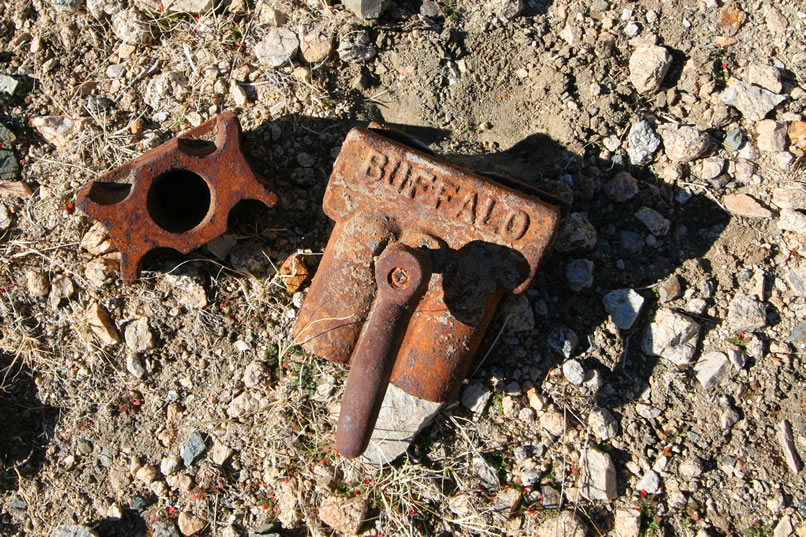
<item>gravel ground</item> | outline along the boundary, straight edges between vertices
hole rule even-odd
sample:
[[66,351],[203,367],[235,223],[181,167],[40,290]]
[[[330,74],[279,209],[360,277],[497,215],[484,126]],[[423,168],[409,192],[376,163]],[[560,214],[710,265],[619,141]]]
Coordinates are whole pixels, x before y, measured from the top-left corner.
[[[364,19],[358,2],[319,0],[12,0],[0,3],[0,424],[0,534],[62,537],[373,535],[806,536],[806,386],[802,353],[806,341],[806,6],[795,0],[593,0],[389,1],[378,19]],[[348,130],[378,120],[419,138],[441,156],[471,169],[513,176],[567,202],[568,210],[551,254],[526,292],[504,298],[458,400],[443,407],[398,460],[382,466],[338,456],[333,439],[347,368],[304,352],[291,333],[311,280],[292,282],[277,270],[292,255],[313,275],[333,225],[320,209],[330,170]],[[118,276],[120,256],[104,229],[75,207],[78,189],[102,174],[228,109],[237,113],[244,130],[243,147],[253,169],[273,182],[281,201],[274,209],[251,203],[232,211],[227,235],[187,255],[158,250],[147,257],[140,280],[125,287]]]

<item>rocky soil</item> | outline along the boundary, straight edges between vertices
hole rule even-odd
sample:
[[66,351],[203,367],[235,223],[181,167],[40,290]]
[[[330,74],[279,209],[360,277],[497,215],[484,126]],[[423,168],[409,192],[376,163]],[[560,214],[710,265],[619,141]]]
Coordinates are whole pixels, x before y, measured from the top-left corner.
[[[0,3],[0,409],[0,534],[62,537],[340,535],[806,536],[806,388],[803,352],[806,335],[806,6],[795,0],[493,0],[392,0],[374,20],[375,2],[315,0],[8,0]],[[383,467],[339,457],[333,439],[346,368],[304,353],[290,333],[310,278],[289,278],[279,267],[295,253],[300,274],[313,273],[332,226],[320,209],[329,171],[349,128],[381,120],[423,140],[440,155],[473,169],[514,176],[566,201],[569,209],[551,255],[526,293],[505,298],[458,401],[445,406],[400,459]],[[248,204],[231,214],[229,234],[188,255],[155,251],[137,283],[123,287],[118,276],[119,255],[102,228],[75,208],[77,191],[89,180],[226,110],[235,110],[245,130],[244,148],[254,169],[273,182],[282,202],[273,209]]]

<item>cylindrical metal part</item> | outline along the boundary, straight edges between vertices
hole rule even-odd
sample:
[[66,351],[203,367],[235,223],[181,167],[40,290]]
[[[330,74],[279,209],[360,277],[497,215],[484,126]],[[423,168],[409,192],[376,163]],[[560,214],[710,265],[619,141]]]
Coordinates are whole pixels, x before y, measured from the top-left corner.
[[330,360],[348,363],[375,295],[375,287],[373,271],[373,259],[393,237],[389,221],[374,214],[359,213],[350,219],[336,224],[327,245],[306,299],[300,311],[295,327],[294,340],[308,351]]

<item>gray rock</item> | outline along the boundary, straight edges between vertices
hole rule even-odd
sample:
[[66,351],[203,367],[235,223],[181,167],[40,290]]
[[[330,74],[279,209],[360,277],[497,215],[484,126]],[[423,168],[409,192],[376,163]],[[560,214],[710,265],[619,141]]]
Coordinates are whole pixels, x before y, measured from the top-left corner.
[[548,516],[541,524],[537,530],[536,537],[584,537],[588,534],[586,525],[577,514],[569,511],[563,511],[555,516]]
[[633,165],[645,165],[651,162],[655,153],[659,148],[661,144],[661,139],[656,133],[651,123],[645,120],[642,120],[632,125],[627,139],[629,144],[628,153],[630,161]]
[[269,247],[257,241],[250,241],[238,244],[231,248],[229,254],[229,260],[235,270],[248,272],[252,274],[258,274],[267,268],[269,264],[269,259],[268,255],[270,251]]
[[567,381],[578,386],[584,382],[585,376],[585,372],[581,363],[577,360],[573,359],[569,359],[564,362],[562,366],[563,374]]
[[795,449],[791,427],[787,420],[783,420],[776,425],[776,435],[783,453],[786,462],[793,474],[797,475],[802,470],[802,462]]
[[618,433],[618,423],[614,416],[606,409],[599,407],[595,407],[588,416],[587,422],[590,427],[593,434],[601,441],[606,441],[615,437]]
[[731,348],[726,352],[728,359],[733,366],[735,370],[740,371],[745,367],[746,363],[746,358],[745,351],[741,349],[733,347],[735,348]]
[[663,236],[669,233],[670,222],[658,212],[648,207],[642,207],[635,213],[635,217],[655,236]]
[[783,231],[790,231],[801,234],[806,234],[806,214],[796,210],[788,209],[783,209],[777,222],[778,228]]
[[476,456],[471,461],[471,468],[475,475],[478,476],[485,488],[494,489],[499,486],[499,479],[496,471],[482,456]]
[[737,295],[732,300],[729,306],[727,321],[733,330],[740,331],[752,331],[756,329],[762,328],[767,325],[766,314],[766,309],[763,303],[759,302],[756,297],[752,297],[741,295]]
[[124,336],[127,347],[135,353],[146,352],[154,347],[154,337],[149,327],[148,318],[141,317],[133,321],[127,325],[124,332]]
[[486,406],[492,394],[491,390],[484,385],[478,382],[472,382],[464,388],[461,397],[461,404],[475,413],[481,413]]
[[522,294],[509,294],[503,299],[499,308],[499,314],[506,319],[506,330],[512,333],[526,332],[534,329],[535,323],[533,311],[526,296]]
[[787,98],[783,95],[780,95],[759,87],[753,86],[742,81],[737,81],[722,92],[721,99],[725,104],[735,107],[746,117],[754,121],[761,121],[772,110]]
[[680,297],[681,293],[681,285],[680,280],[674,273],[667,278],[656,287],[656,289],[660,303],[667,303]]
[[787,283],[794,294],[801,297],[806,296],[806,268],[797,267],[792,269],[791,269],[784,274],[784,279]]
[[388,3],[387,0],[343,0],[343,5],[349,10],[357,16],[363,19],[377,19],[386,8]]
[[632,199],[639,191],[637,180],[632,175],[627,172],[619,172],[612,179],[605,184],[604,189],[606,195],[610,201],[621,203]]
[[126,359],[126,368],[129,373],[134,377],[138,379],[143,379],[147,373],[142,360],[140,356],[135,354],[127,354]]
[[609,10],[610,6],[607,0],[593,0],[590,4],[590,9],[594,12],[601,13]]
[[421,399],[409,394],[389,383],[368,448],[362,456],[363,461],[378,465],[391,463],[406,451],[416,435],[431,422],[443,404]]
[[[781,518],[776,526],[773,531],[773,537],[790,537],[793,533],[794,528],[791,521],[791,517],[787,515]],[[799,528],[799,535],[802,528]]]
[[580,475],[578,485],[580,493],[588,500],[597,500],[608,501],[617,498],[617,484],[615,467],[609,455],[592,447],[582,452],[579,463]]
[[270,67],[279,67],[285,64],[296,54],[299,49],[299,41],[297,35],[289,29],[276,27],[269,30],[265,37],[255,45],[255,55],[259,62]]
[[0,149],[0,180],[7,180],[12,178],[16,175],[19,168],[19,164],[16,156],[12,150]]
[[16,135],[4,125],[0,123],[0,143],[12,143],[16,141]]
[[152,30],[148,21],[137,9],[129,8],[121,11],[112,16],[111,22],[113,31],[117,37],[125,43],[132,45],[149,44],[153,41]]
[[81,10],[84,6],[84,0],[50,0],[51,5],[58,11],[63,12],[71,12]]
[[802,322],[795,326],[792,330],[788,339],[791,343],[795,345],[799,345],[806,342],[806,321],[802,321]]
[[719,384],[728,376],[731,367],[728,358],[724,353],[715,351],[703,354],[694,366],[694,372],[696,377],[703,387],[707,390]]
[[672,57],[666,48],[654,45],[639,45],[632,54],[629,61],[629,78],[638,93],[653,93],[659,90],[662,82],[672,63]]
[[662,138],[666,155],[672,160],[677,162],[684,163],[690,162],[701,156],[710,146],[710,141],[707,134],[691,126],[680,126],[669,124],[664,124],[657,129]]
[[21,84],[20,81],[13,77],[8,75],[2,74],[0,77],[0,93],[6,93],[11,95],[15,95],[20,88]]
[[79,525],[64,525],[56,528],[51,532],[50,537],[98,537],[96,532],[87,526]]
[[183,444],[180,451],[180,455],[186,468],[190,468],[205,452],[207,448],[205,436],[200,432],[196,431],[191,434]]
[[649,470],[644,474],[639,482],[636,486],[637,490],[642,490],[648,494],[656,494],[660,491],[661,485],[660,477],[655,471]]
[[640,313],[641,308],[644,302],[644,298],[634,290],[630,289],[620,289],[609,292],[603,297],[604,307],[615,323],[620,328],[626,330],[631,328]]
[[558,232],[555,248],[559,251],[565,253],[586,251],[591,249],[595,246],[597,239],[597,234],[595,229],[583,213],[576,212],[570,214]]
[[574,353],[579,343],[578,337],[572,329],[565,327],[561,327],[552,331],[547,338],[547,344],[550,349],[560,355],[566,358],[570,358]]
[[183,74],[173,71],[169,71],[160,74],[151,79],[148,84],[143,99],[154,111],[172,112],[176,107],[182,103],[189,93],[188,82]]
[[158,521],[153,523],[151,527],[151,535],[154,537],[181,537],[181,536],[173,520],[169,519]]
[[730,430],[741,418],[740,414],[736,410],[732,408],[726,408],[720,413],[720,417],[719,419],[721,428],[726,432]]
[[593,283],[593,275],[594,265],[593,261],[586,259],[574,259],[567,264],[566,272],[566,276],[569,288],[573,291],[578,291],[591,287]]
[[649,326],[642,342],[642,349],[645,353],[656,356],[660,356],[670,361],[676,365],[685,365],[689,364],[695,352],[700,332],[700,326],[689,317],[664,308],[657,311],[653,320]]
[[370,60],[375,57],[377,50],[371,45],[372,41],[369,33],[365,30],[355,30],[350,32],[341,38],[337,51],[341,60],[350,63],[362,63]]
[[727,131],[726,136],[723,142],[723,146],[726,150],[730,152],[737,151],[741,148],[745,140],[743,132],[740,128],[735,128]]

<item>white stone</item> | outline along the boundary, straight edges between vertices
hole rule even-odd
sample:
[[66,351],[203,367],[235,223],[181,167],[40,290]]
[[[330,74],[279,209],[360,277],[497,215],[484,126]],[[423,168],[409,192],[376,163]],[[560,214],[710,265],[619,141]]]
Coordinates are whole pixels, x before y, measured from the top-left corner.
[[581,363],[577,360],[573,359],[569,359],[564,362],[562,366],[563,374],[567,381],[578,386],[583,383],[585,376],[585,372]]
[[431,402],[414,396],[389,383],[371,439],[362,459],[373,464],[389,464],[406,451],[416,435],[431,422],[441,407],[441,403]]
[[751,64],[747,69],[745,78],[747,82],[763,88],[777,94],[781,92],[782,88],[782,79],[780,70],[773,66],[757,64]]
[[687,459],[680,463],[678,470],[681,477],[686,480],[690,480],[701,476],[704,470],[704,466],[701,459],[693,455],[692,457]]
[[763,327],[767,325],[765,305],[753,297],[742,295],[736,295],[731,301],[729,307],[727,320],[732,329],[739,331],[752,331]]
[[559,251],[565,253],[589,250],[595,246],[597,239],[597,234],[595,229],[583,213],[576,212],[570,214],[563,224],[558,233],[555,244],[555,248]]
[[701,156],[710,146],[710,141],[707,134],[691,126],[679,126],[670,124],[660,125],[657,130],[663,140],[665,154],[673,161],[683,163],[691,162]]
[[214,0],[162,0],[164,11],[184,13],[199,14],[205,13],[212,10],[214,6]]
[[601,441],[606,441],[615,437],[618,433],[618,423],[611,413],[607,409],[596,407],[591,412],[588,417],[587,421],[594,436]]
[[246,368],[242,378],[245,387],[251,389],[268,389],[271,378],[271,372],[266,363],[258,360],[254,360]]
[[640,531],[641,514],[639,510],[635,509],[617,509],[615,515],[615,521],[614,528],[616,537],[639,537]]
[[243,392],[231,401],[227,408],[227,415],[232,418],[243,418],[258,411],[261,407],[259,400],[249,392]]
[[787,515],[781,518],[775,528],[773,532],[773,537],[790,537],[793,532],[793,528],[790,516]]
[[234,453],[234,450],[216,438],[210,451],[210,458],[215,464],[221,466],[225,464]]
[[138,10],[131,8],[122,10],[113,16],[111,20],[112,29],[116,36],[128,45],[149,44],[153,41],[153,32],[147,20],[142,16]]
[[676,365],[685,365],[689,364],[695,352],[700,332],[700,326],[690,318],[686,316],[665,308],[658,309],[652,322],[649,326],[642,342],[642,349],[645,353],[656,356],[660,356],[670,361]]
[[233,80],[230,85],[229,93],[234,102],[236,106],[241,107],[245,107],[248,103],[248,99],[246,91],[235,81]]
[[642,490],[648,494],[657,494],[660,490],[661,486],[660,477],[655,471],[649,470],[642,477],[636,486],[637,490]]
[[617,498],[617,484],[615,467],[609,455],[592,447],[582,452],[579,464],[580,474],[578,486],[582,496],[589,500],[599,500],[608,501]]
[[180,458],[176,456],[170,456],[162,459],[160,463],[160,472],[164,475],[172,475],[179,469],[180,465]]
[[754,86],[741,81],[736,81],[721,93],[721,99],[724,103],[735,107],[747,118],[754,121],[761,121],[772,110],[787,98],[783,95],[779,95],[765,89]]
[[189,93],[188,82],[183,74],[173,71],[167,71],[156,76],[149,81],[143,98],[146,103],[157,112],[171,112],[182,103]]
[[297,52],[299,48],[299,42],[295,33],[285,28],[272,28],[262,40],[255,45],[255,54],[259,62],[270,67],[280,67],[290,60]]
[[476,382],[472,382],[466,386],[462,392],[461,399],[461,404],[475,413],[481,413],[486,406],[492,394],[492,393],[487,387],[480,383]]
[[148,318],[141,317],[128,324],[125,329],[124,334],[127,347],[132,351],[138,353],[148,351],[154,347],[154,338],[149,327]]
[[659,90],[662,82],[672,63],[672,56],[665,47],[653,45],[643,45],[636,48],[630,58],[629,62],[630,80],[636,89],[638,93],[653,93]]
[[632,327],[639,315],[645,299],[638,293],[631,289],[620,289],[609,292],[603,297],[604,307],[616,325],[620,328],[626,330]]
[[802,212],[790,209],[783,209],[777,223],[778,228],[783,231],[790,231],[801,234],[806,234],[806,214],[802,213]]
[[723,381],[730,371],[730,363],[726,355],[721,352],[714,351],[704,354],[697,362],[694,367],[695,374],[698,380],[705,389],[709,389]]

